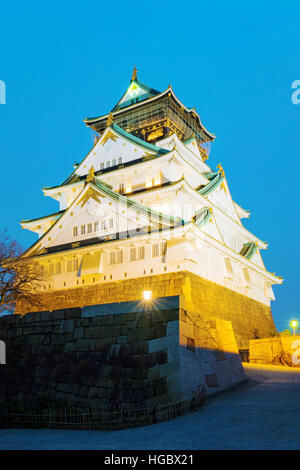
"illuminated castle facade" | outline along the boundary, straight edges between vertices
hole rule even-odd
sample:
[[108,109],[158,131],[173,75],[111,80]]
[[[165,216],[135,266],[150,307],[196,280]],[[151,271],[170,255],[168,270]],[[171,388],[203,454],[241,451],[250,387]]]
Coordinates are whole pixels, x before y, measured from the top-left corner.
[[[220,164],[215,171],[207,164],[208,152],[214,135],[205,128],[195,110],[186,108],[179,100],[170,86],[162,93],[150,88],[139,81],[135,69],[128,89],[109,114],[84,120],[96,135],[94,146],[81,163],[74,165],[74,172],[60,185],[44,188],[44,194],[59,201],[58,211],[49,215],[22,222],[22,227],[38,233],[39,239],[24,255],[32,257],[40,263],[47,278],[36,294],[45,297],[48,309],[99,303],[98,292],[102,292],[102,301],[109,302],[138,299],[142,296],[136,285],[152,290],[155,296],[161,288],[164,295],[175,294],[179,273],[204,281],[205,298],[212,298],[218,289],[220,310],[214,315],[233,320],[230,316],[247,316],[253,320],[252,330],[260,327],[259,317],[264,316],[261,335],[273,326],[269,302],[274,298],[271,285],[281,283],[281,279],[266,270],[260,252],[268,245],[244,228],[241,220],[250,214],[232,199],[224,171]],[[193,283],[182,281],[180,292],[191,305],[205,314],[205,303],[197,302],[197,288],[193,291]],[[224,307],[224,297],[232,299],[232,313],[228,301]],[[28,308],[19,304],[16,311]],[[255,318],[255,311],[261,312]]]

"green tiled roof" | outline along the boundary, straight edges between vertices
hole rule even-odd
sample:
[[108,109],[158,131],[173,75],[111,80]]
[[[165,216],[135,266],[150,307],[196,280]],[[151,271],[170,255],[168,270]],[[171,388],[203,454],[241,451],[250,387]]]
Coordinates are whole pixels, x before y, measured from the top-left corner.
[[116,111],[123,108],[127,107],[138,102],[143,101],[154,96],[158,96],[161,92],[149,87],[138,80],[137,79],[130,82],[130,86],[134,83],[141,89],[145,92],[144,93],[131,99],[124,101],[126,102],[120,103],[122,99],[126,94],[128,90],[128,88],[125,93],[117,104],[112,110],[112,112]]
[[[153,156],[148,157],[152,158],[158,157],[170,153],[170,150],[168,150],[147,142],[127,132],[123,129],[113,123],[110,127],[113,130],[119,135],[125,138],[129,141],[149,151],[153,152]],[[75,169],[70,176],[61,184],[56,186],[48,187],[43,188],[46,189],[52,189],[79,181],[85,179],[87,175],[79,176],[75,173]],[[135,159],[128,162],[125,162],[115,167],[114,170],[139,163],[145,160],[141,159]],[[103,173],[112,171],[112,167],[101,170],[99,170],[95,173]],[[91,150],[85,158],[80,164],[88,157],[92,150]]]
[[204,208],[198,211],[197,211],[193,217],[193,222],[200,228],[207,224],[210,219],[211,215],[209,208]]
[[[111,112],[114,112],[122,109],[132,105],[150,98],[161,94],[162,93],[158,91],[150,87],[149,87],[140,81],[136,79],[137,80],[131,80],[130,84],[126,91]],[[144,93],[127,100],[122,103],[120,103],[125,96],[128,91],[129,87],[133,84],[131,83],[135,83]],[[96,116],[98,117],[93,117],[85,118],[84,122],[91,122],[96,121],[103,118],[105,116]]]
[[192,142],[195,138],[193,137],[191,137],[189,138],[183,142],[185,143],[183,144],[187,145]]
[[217,173],[213,173],[213,172],[205,176],[211,181],[203,187],[199,189],[198,188],[198,192],[203,196],[207,196],[208,195],[216,189],[224,180],[224,177],[221,172]]
[[136,202],[112,190],[98,180],[95,180],[92,184],[94,185],[108,196],[118,202],[127,207],[132,208],[138,212],[148,217],[153,218],[160,222],[165,223],[169,225],[183,225],[184,221],[179,217],[175,217],[164,214],[160,212],[155,211],[150,208]]
[[44,219],[51,217],[56,217],[56,219],[60,218],[63,214],[65,211],[66,210],[62,210],[48,215],[32,219],[28,219],[24,220],[23,218],[22,223],[27,223],[36,221]]

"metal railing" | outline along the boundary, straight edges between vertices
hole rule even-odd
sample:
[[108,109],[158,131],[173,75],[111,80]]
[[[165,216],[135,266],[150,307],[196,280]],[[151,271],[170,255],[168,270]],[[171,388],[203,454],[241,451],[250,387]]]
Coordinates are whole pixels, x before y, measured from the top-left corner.
[[14,407],[0,410],[0,428],[26,428],[37,429],[41,428],[54,429],[100,430],[114,430],[152,424],[172,419],[172,418],[183,415],[192,411],[203,405],[205,398],[205,392],[202,388],[192,399],[176,402],[170,402],[154,406],[144,407],[134,407],[122,405],[122,408],[100,409],[87,409],[83,411],[75,408],[67,408],[33,409],[27,412]]

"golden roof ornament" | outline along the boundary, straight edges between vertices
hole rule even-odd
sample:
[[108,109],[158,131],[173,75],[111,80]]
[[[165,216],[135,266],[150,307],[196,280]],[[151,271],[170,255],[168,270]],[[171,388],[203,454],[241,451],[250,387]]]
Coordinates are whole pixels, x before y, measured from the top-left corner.
[[93,136],[93,147],[96,145],[99,139],[99,135],[95,134]]
[[216,167],[220,170],[218,171],[221,172],[222,176],[225,177],[225,173],[223,168],[219,162],[219,165]]
[[137,80],[137,70],[136,65],[133,70],[131,81],[136,80]]
[[87,182],[92,181],[94,180],[95,176],[95,170],[93,166],[92,165],[87,175],[86,180]]
[[113,122],[113,116],[112,112],[110,112],[107,119],[107,127],[111,126]]

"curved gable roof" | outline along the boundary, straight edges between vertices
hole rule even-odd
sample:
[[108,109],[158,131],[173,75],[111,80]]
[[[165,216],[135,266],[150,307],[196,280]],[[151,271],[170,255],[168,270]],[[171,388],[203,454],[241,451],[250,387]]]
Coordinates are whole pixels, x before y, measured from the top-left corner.
[[[141,89],[145,92],[138,96],[130,102],[125,98],[130,86],[121,99],[113,109],[112,112],[115,113],[120,113],[124,110],[122,109],[131,106],[135,107],[144,104],[141,102],[151,102],[161,98],[165,96],[170,93],[179,106],[183,108],[187,113],[193,113],[197,120],[200,127],[204,132],[210,140],[214,140],[216,136],[212,133],[208,131],[202,123],[199,115],[195,109],[188,108],[178,99],[170,84],[165,91],[161,92],[148,87],[138,80],[134,80],[130,82],[134,82],[141,86]],[[83,120],[87,126],[91,126],[100,121],[104,120],[108,118],[108,114],[102,116],[86,118]],[[124,101],[121,106],[121,100],[125,100]]]
[[116,105],[112,110],[112,112],[122,109],[131,105],[155,96],[159,95],[161,92],[149,87],[143,83],[136,79],[131,81],[129,87]]
[[208,174],[207,177],[210,181],[208,184],[198,190],[198,191],[201,195],[206,196],[208,195],[216,189],[224,181],[224,177],[221,172],[216,173],[212,172],[209,176]]

